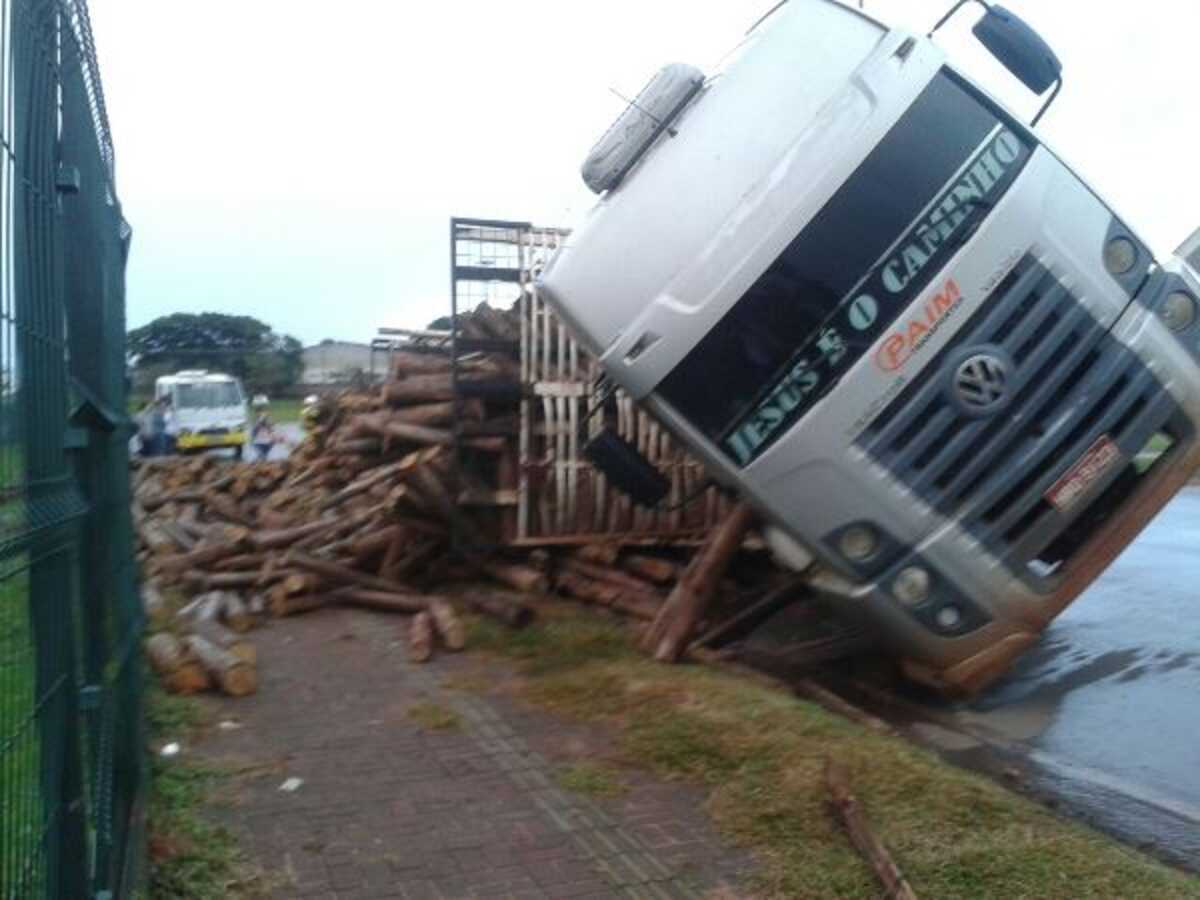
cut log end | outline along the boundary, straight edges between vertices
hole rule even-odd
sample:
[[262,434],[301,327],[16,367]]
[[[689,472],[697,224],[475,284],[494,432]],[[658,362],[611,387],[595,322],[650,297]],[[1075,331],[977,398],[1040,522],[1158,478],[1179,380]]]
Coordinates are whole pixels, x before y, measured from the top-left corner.
[[434,628],[432,616],[427,612],[421,612],[411,619],[409,630],[409,661],[416,663],[426,663],[432,658],[434,639]]

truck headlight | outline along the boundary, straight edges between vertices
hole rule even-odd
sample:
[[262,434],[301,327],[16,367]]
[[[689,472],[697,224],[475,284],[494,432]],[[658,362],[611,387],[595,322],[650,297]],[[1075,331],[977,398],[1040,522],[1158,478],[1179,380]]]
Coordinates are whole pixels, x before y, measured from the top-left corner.
[[959,607],[953,604],[947,604],[939,609],[935,616],[935,621],[938,627],[945,631],[953,631],[959,628],[963,621],[963,614]]
[[901,570],[895,577],[892,584],[892,591],[897,600],[907,606],[916,606],[928,598],[930,584],[930,575],[925,569],[918,566],[910,566]]
[[875,554],[879,546],[879,539],[877,533],[868,525],[853,525],[845,530],[841,535],[838,542],[840,551],[847,559],[857,562],[863,562]]
[[1103,257],[1106,269],[1114,276],[1123,275],[1131,271],[1137,261],[1138,255],[1137,247],[1128,237],[1118,236],[1109,241],[1105,247]]
[[1183,291],[1173,291],[1167,295],[1160,309],[1159,314],[1163,321],[1171,331],[1178,332],[1184,331],[1194,323],[1196,316],[1196,302],[1191,295]]
[[923,569],[918,565],[910,565],[905,569],[901,569],[892,581],[892,592],[897,600],[906,606],[916,606],[929,597],[929,572]]

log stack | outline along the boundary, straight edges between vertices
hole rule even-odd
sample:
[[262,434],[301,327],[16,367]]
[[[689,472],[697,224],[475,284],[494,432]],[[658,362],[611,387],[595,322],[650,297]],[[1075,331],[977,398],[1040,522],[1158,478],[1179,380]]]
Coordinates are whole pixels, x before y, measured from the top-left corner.
[[[452,532],[478,547],[504,545],[513,521],[503,504],[478,501],[516,489],[514,394],[521,392],[517,360],[508,352],[473,353],[462,358],[455,378],[448,354],[416,348],[393,353],[389,380],[380,387],[329,394],[321,398],[305,439],[286,462],[241,463],[205,456],[145,460],[134,463],[133,517],[146,589],[145,602],[153,621],[179,637],[173,646],[160,638],[147,652],[169,686],[195,691],[202,670],[206,684],[236,695],[253,690],[255,659],[245,634],[267,617],[281,618],[334,606],[358,606],[411,616],[407,637],[413,660],[428,659],[437,645],[455,651],[465,643],[456,608],[467,608],[517,628],[531,620],[535,604],[554,593],[654,625],[646,647],[661,659],[677,659],[718,593],[734,601],[724,575],[752,520],[743,506],[731,506],[728,523],[689,571],[690,547],[623,548],[620,535],[601,535],[581,545],[458,556],[450,553]],[[501,346],[516,345],[519,321],[485,305],[462,321],[463,334]],[[173,617],[163,609],[168,593],[183,598]],[[458,580],[473,584],[453,598],[445,588]],[[455,429],[460,434],[459,455],[453,452]],[[498,586],[479,588],[481,578]]]

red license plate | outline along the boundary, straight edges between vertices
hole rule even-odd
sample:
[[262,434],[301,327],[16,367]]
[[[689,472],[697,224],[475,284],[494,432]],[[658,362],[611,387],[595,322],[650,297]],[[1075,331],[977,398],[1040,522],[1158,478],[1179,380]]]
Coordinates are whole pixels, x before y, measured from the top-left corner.
[[1085,495],[1093,484],[1099,480],[1115,465],[1121,462],[1122,454],[1117,446],[1108,435],[1102,435],[1055,483],[1044,495],[1045,499],[1060,512],[1065,513]]

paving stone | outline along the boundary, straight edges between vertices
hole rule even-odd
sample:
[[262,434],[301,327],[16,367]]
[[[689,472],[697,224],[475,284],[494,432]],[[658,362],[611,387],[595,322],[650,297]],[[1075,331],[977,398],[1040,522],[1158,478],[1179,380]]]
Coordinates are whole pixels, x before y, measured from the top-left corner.
[[[500,694],[475,695],[441,686],[456,675],[499,684],[509,675],[501,664],[445,653],[424,667],[406,663],[394,619],[361,611],[332,609],[274,624],[254,634],[262,662],[258,694],[243,699],[205,698],[219,718],[235,718],[243,727],[209,735],[197,751],[214,759],[235,759],[268,773],[237,782],[237,803],[215,806],[209,813],[236,832],[264,872],[279,874],[275,897],[351,900],[483,898],[699,898],[719,887],[731,888],[754,864],[750,856],[719,842],[703,810],[700,792],[630,771],[628,794],[614,800],[593,800],[564,791],[557,782],[560,768],[581,757],[603,756],[613,739],[601,729],[565,722],[519,706]],[[454,710],[462,723],[459,731],[424,731],[407,713],[415,703],[431,703]],[[288,776],[304,779],[296,793],[282,795],[277,788]]]

